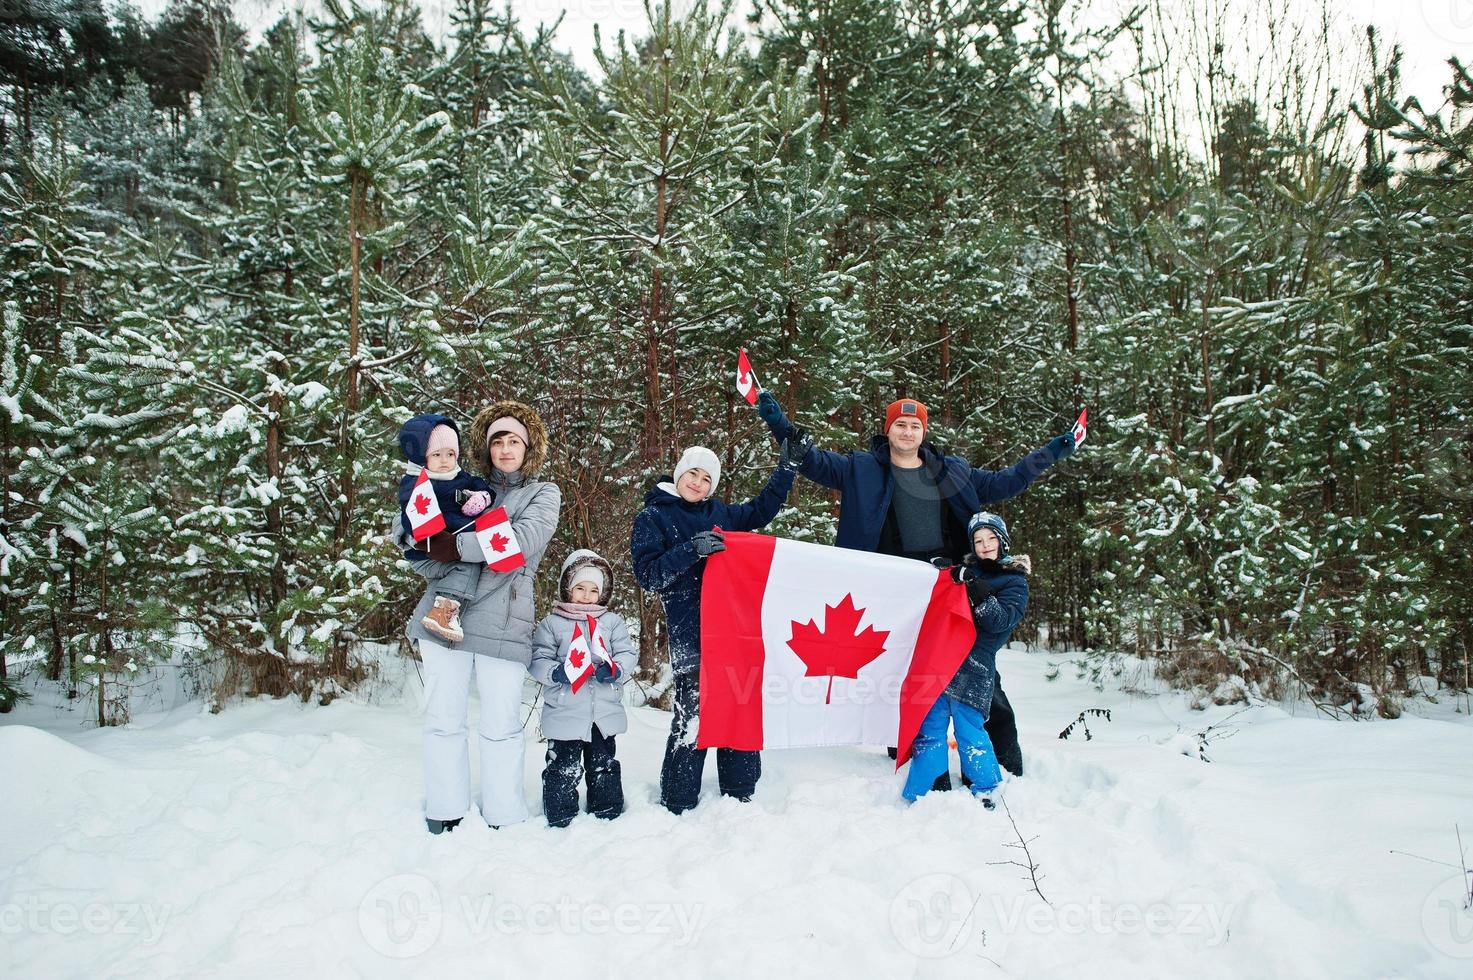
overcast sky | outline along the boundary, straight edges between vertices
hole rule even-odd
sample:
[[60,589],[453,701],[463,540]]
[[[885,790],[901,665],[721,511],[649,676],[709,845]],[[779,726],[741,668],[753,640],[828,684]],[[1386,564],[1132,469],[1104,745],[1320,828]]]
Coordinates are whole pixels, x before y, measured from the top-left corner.
[[[1441,90],[1450,76],[1445,60],[1456,53],[1465,63],[1473,62],[1473,0],[1329,0],[1340,33],[1356,42],[1359,28],[1368,22],[1377,26],[1389,43],[1400,42],[1404,51],[1403,74],[1405,94],[1416,94],[1429,109],[1443,104]],[[646,24],[643,0],[512,0],[511,7],[525,26],[555,21],[561,12],[567,11],[558,34],[559,47],[571,52],[576,62],[591,72],[597,70],[592,54],[594,24],[599,25],[609,45],[620,28],[641,35]],[[316,6],[315,0],[234,0],[237,19],[256,35],[285,12],[306,4]],[[421,0],[425,26],[433,36],[443,35],[449,28],[447,12],[452,4],[443,0]],[[1224,0],[1230,4],[1283,3],[1310,21],[1318,16],[1320,0]],[[1129,0],[1090,0],[1091,17],[1106,21],[1124,7]],[[738,0],[733,20],[742,25],[751,6],[750,0]],[[140,0],[145,13],[155,14],[164,7],[166,0]],[[676,10],[687,9],[691,0],[676,0]]]

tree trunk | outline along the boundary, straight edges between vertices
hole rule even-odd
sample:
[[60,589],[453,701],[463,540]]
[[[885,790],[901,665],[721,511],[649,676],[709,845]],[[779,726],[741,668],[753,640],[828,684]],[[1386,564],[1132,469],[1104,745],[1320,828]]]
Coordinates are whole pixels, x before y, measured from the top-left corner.
[[729,387],[726,394],[726,427],[727,437],[724,467],[724,472],[728,475],[728,479],[724,482],[723,499],[728,505],[732,499],[732,487],[734,482],[729,476],[734,475],[736,433],[735,432],[735,392]]
[[660,173],[656,177],[655,244],[652,249],[652,271],[650,295],[646,315],[646,349],[644,461],[646,467],[653,467],[664,453],[663,426],[660,412],[661,400],[661,336],[665,322],[665,288],[662,265],[663,241],[668,219],[668,167],[671,135],[668,126],[670,58],[664,60],[663,87],[663,115],[659,140]]
[[267,532],[271,539],[274,554],[271,575],[271,591],[273,608],[277,608],[287,595],[284,557],[285,541],[282,503],[280,494],[282,474],[281,447],[281,412],[283,405],[283,397],[279,390],[270,395],[268,403],[269,417],[266,441],[266,468],[268,479],[274,483],[278,493],[266,507]]
[[350,290],[348,361],[345,376],[345,393],[340,436],[341,465],[340,490],[342,501],[336,533],[337,542],[340,547],[345,543],[349,532],[355,501],[353,418],[358,406],[358,360],[360,329],[361,246],[360,231],[364,192],[364,175],[355,168],[350,174],[350,205],[349,224],[351,285]]
[[98,727],[107,727],[105,707],[105,677],[108,670],[112,665],[114,652],[111,637],[109,599],[109,571],[110,563],[108,556],[110,537],[104,533],[99,564],[101,577],[99,599],[98,622],[101,656],[96,675],[96,684],[98,707]]
[[953,425],[954,417],[950,392],[952,359],[951,350],[951,331],[948,319],[944,317],[938,322],[939,342],[939,377],[941,397],[941,405],[940,420],[944,426],[949,428]]
[[1213,410],[1214,402],[1211,379],[1210,339],[1209,340],[1210,322],[1209,307],[1213,281],[1210,275],[1203,292],[1201,303],[1201,325],[1200,338],[1202,381],[1204,386],[1205,448],[1210,458],[1215,456],[1215,440]]

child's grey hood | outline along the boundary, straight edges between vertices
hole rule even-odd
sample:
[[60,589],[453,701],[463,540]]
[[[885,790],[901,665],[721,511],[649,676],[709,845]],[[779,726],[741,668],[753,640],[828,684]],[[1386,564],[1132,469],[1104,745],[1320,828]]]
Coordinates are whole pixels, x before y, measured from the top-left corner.
[[599,598],[599,605],[608,606],[615,589],[616,581],[610,563],[591,549],[578,549],[571,553],[561,567],[558,586],[558,598],[567,602],[573,576],[579,569],[591,565],[600,569],[604,576],[607,587]]

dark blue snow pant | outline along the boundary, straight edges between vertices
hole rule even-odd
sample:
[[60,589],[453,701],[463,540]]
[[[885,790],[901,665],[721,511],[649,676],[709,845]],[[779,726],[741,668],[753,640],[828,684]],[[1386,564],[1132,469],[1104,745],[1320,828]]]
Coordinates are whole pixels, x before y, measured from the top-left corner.
[[[660,780],[660,802],[672,812],[679,814],[694,807],[698,803],[707,750],[695,748],[692,727],[698,713],[699,693],[698,688],[699,674],[699,670],[676,673],[674,680],[674,701],[672,725],[667,744]],[[721,794],[746,800],[752,796],[761,774],[761,752],[716,748],[718,784]]]
[[586,775],[588,812],[601,819],[613,819],[623,812],[624,806],[620,764],[615,757],[615,740],[613,736],[604,736],[595,724],[590,741],[549,739],[543,778],[543,797],[544,811],[550,826],[566,828],[578,811],[578,783]]

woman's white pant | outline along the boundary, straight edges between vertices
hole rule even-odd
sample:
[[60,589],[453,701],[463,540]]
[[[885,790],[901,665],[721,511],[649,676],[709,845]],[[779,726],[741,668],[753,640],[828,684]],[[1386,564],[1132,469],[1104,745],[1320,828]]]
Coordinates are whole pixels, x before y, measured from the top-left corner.
[[444,647],[422,638],[418,645],[423,662],[427,704],[424,728],[425,814],[428,819],[447,820],[462,818],[471,807],[471,795],[467,719],[471,676],[475,675],[480,706],[478,727],[482,801],[481,812],[487,823],[498,826],[522,821],[529,815],[524,793],[524,741],[521,715],[523,682],[527,669],[518,663]]

